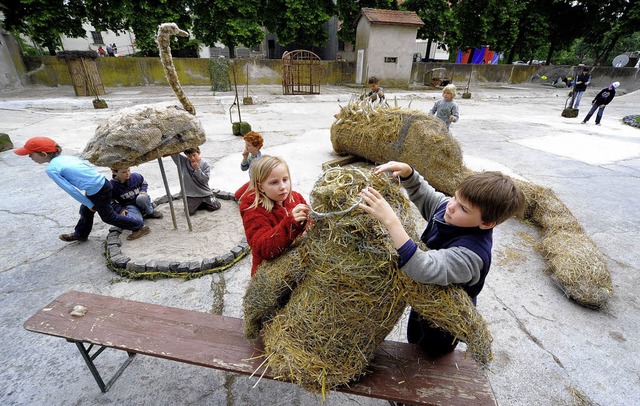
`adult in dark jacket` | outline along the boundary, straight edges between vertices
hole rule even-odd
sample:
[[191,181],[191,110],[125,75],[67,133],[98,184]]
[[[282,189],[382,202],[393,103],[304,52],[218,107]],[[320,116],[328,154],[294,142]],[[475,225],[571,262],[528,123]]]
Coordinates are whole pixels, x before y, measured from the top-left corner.
[[597,108],[598,112],[596,116],[596,125],[600,125],[600,123],[605,107],[612,101],[615,96],[616,91],[615,89],[621,84],[618,82],[614,82],[608,87],[601,90],[596,96],[592,102],[592,106],[589,112],[586,116],[582,122],[582,124],[586,124],[594,113]]
[[573,92],[574,94],[569,107],[572,108],[578,109],[582,97],[587,87],[590,83],[591,79],[591,75],[589,73],[589,67],[584,67],[581,73],[577,76],[574,87]]

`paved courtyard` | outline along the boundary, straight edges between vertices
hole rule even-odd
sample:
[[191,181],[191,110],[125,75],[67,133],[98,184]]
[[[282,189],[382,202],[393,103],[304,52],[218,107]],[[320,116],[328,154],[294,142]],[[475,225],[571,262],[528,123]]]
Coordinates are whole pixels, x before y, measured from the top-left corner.
[[[606,109],[601,126],[579,124],[598,88],[588,90],[578,119],[560,117],[568,90],[536,85],[485,84],[471,89],[472,99],[458,99],[462,118],[450,128],[463,147],[466,165],[474,170],[499,169],[552,189],[574,214],[603,253],[614,281],[614,295],[603,310],[589,310],[567,299],[546,274],[547,265],[537,249],[539,230],[513,219],[496,229],[493,265],[477,306],[492,331],[495,358],[488,375],[499,405],[640,405],[640,302],[637,291],[640,257],[640,130],[621,124],[624,116],[640,113],[640,91],[617,97]],[[242,298],[249,279],[250,255],[224,272],[187,281],[172,279],[133,281],[121,278],[106,267],[103,245],[109,227],[97,220],[88,243],[62,243],[57,236],[72,230],[78,218],[78,204],[46,177],[43,167],[10,151],[0,153],[1,196],[0,215],[3,243],[0,249],[0,338],[0,403],[4,405],[320,405],[321,398],[290,384],[257,380],[244,376],[142,356],[136,358],[109,392],[102,395],[74,346],[62,339],[28,332],[21,326],[31,315],[65,291],[78,290],[242,318]],[[321,96],[283,96],[280,86],[252,86],[249,90],[256,104],[242,107],[242,118],[264,135],[266,152],[284,157],[290,164],[295,189],[307,197],[324,161],[334,159],[330,139],[330,128],[339,104],[345,104],[357,88],[323,86]],[[17,148],[32,136],[49,136],[62,145],[65,154],[79,155],[100,122],[119,108],[150,102],[178,102],[168,87],[109,88],[104,97],[110,108],[94,111],[90,98],[76,98],[71,87],[0,90],[0,132],[9,133]],[[210,186],[231,192],[246,181],[247,174],[239,170],[243,140],[232,135],[229,110],[235,96],[230,92],[213,94],[205,87],[185,88],[206,131],[208,140],[200,149],[212,167]],[[440,96],[440,91],[423,89],[404,90],[386,89],[390,103],[427,111]],[[146,177],[153,198],[164,194],[157,162],[148,162],[133,169]],[[325,405],[384,405],[388,402],[332,392]],[[106,351],[99,359],[100,368],[115,368],[122,360],[122,353]],[[171,191],[180,190],[174,164],[165,160]],[[389,339],[405,341],[402,322]],[[185,220],[178,216],[179,227],[186,227]],[[98,168],[104,175],[111,175],[107,168]],[[235,122],[238,112],[230,110]]]

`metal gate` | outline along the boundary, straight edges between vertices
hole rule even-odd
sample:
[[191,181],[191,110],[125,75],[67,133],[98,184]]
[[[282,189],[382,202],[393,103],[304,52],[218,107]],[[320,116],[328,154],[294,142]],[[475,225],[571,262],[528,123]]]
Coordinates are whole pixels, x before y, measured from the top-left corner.
[[289,52],[285,52],[282,57],[283,77],[283,95],[313,94],[320,94],[321,68],[321,60],[317,55],[312,52],[304,50],[296,50]]

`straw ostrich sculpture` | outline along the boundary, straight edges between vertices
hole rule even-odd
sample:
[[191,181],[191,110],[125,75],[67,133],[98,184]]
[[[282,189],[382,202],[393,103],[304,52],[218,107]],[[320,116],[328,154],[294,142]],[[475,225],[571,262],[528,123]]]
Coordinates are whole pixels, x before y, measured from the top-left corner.
[[[95,135],[87,144],[82,154],[84,158],[96,165],[119,169],[158,159],[171,209],[173,223],[176,228],[175,218],[173,211],[172,201],[161,158],[168,155],[172,155],[203,144],[206,139],[202,124],[195,116],[195,108],[181,88],[171,54],[170,35],[188,36],[188,33],[182,30],[174,23],[164,23],[159,26],[156,38],[162,63],[168,81],[183,107],[164,104],[144,104],[122,109],[111,115],[96,128]],[[185,203],[185,213],[191,230],[191,225]],[[178,175],[182,186],[182,174]]]
[[263,262],[250,282],[244,300],[245,336],[250,339],[262,338],[265,350],[265,363],[277,376],[299,384],[310,391],[322,393],[350,382],[365,374],[367,365],[380,345],[401,317],[407,304],[434,324],[450,332],[466,343],[468,350],[480,364],[486,366],[492,358],[490,333],[485,322],[463,289],[455,286],[442,287],[415,282],[398,269],[396,252],[388,235],[379,222],[358,207],[360,190],[371,185],[386,197],[412,237],[417,241],[416,220],[420,215],[415,211],[397,183],[385,176],[378,176],[351,168],[337,168],[326,171],[313,188],[310,199],[315,221],[297,245],[274,260]]
[[[362,157],[374,162],[400,161],[408,163],[427,179],[432,186],[446,194],[452,195],[461,181],[473,171],[464,166],[461,147],[441,122],[432,116],[419,111],[396,108],[377,108],[367,103],[351,103],[341,109],[339,117],[331,127],[331,139],[334,150],[339,154],[350,154]],[[523,180],[514,179],[525,195],[526,203],[524,218],[542,229],[542,251],[550,266],[551,278],[567,296],[585,307],[602,308],[614,292],[611,277],[603,255],[571,212],[555,194],[552,190]]]

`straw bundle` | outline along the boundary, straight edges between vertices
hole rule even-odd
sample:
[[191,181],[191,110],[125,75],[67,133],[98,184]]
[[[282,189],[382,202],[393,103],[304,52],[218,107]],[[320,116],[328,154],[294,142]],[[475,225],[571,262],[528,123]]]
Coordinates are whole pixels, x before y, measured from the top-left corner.
[[331,139],[334,150],[339,154],[346,153],[363,157],[374,162],[386,162],[392,160],[410,163],[423,175],[428,174],[431,185],[444,193],[453,194],[458,184],[471,172],[463,166],[463,155],[459,144],[449,133],[445,124],[434,116],[415,110],[408,110],[397,108],[376,107],[367,101],[362,103],[352,103],[341,109],[340,117],[331,127]]
[[267,365],[282,379],[297,383],[311,391],[324,393],[336,386],[346,384],[362,375],[376,350],[398,321],[408,303],[425,316],[469,344],[468,349],[479,362],[486,365],[491,358],[491,338],[486,325],[463,289],[455,287],[445,288],[413,282],[397,269],[397,255],[389,237],[379,222],[357,207],[360,190],[369,185],[380,191],[390,203],[413,238],[417,239],[416,222],[400,186],[386,177],[345,168],[329,170],[319,181],[311,193],[311,204],[315,214],[315,222],[297,246],[273,261],[263,263],[249,285],[244,301],[246,326],[245,336],[256,339],[261,328]]
[[[341,109],[339,118],[331,127],[331,138],[334,150],[339,154],[352,154],[376,162],[399,161],[411,164],[433,187],[451,196],[461,181],[472,172],[463,165],[461,148],[449,133],[445,125],[434,117],[418,111],[395,108],[374,107],[367,103],[351,103]],[[552,190],[524,181],[516,181],[526,197],[525,219],[531,221],[543,230],[542,250],[550,264],[553,279],[570,298],[587,307],[600,308],[606,303],[613,291],[610,275],[602,255],[568,208],[560,201]],[[566,239],[561,246],[564,252],[560,253],[556,243],[559,234]]]

